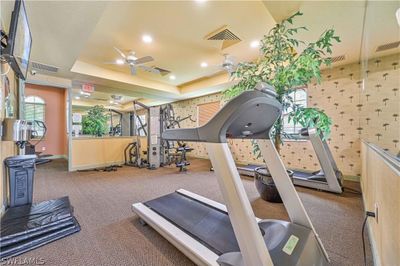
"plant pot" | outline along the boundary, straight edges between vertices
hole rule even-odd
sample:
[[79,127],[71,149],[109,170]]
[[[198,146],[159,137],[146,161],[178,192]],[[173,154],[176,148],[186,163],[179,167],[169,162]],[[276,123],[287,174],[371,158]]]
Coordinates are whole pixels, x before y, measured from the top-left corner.
[[[255,175],[254,182],[255,180],[255,185],[259,193],[261,198],[269,202],[280,203],[282,203],[282,200],[274,182],[271,175],[266,167],[259,167],[255,169]],[[289,177],[292,179],[294,172],[290,170],[287,170]]]

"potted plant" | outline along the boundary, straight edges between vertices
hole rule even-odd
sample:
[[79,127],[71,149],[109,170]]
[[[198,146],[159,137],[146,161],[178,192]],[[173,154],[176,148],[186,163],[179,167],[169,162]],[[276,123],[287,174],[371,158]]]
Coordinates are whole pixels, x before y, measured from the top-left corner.
[[[306,43],[296,38],[296,34],[300,31],[307,30],[307,27],[294,27],[293,21],[296,17],[304,15],[300,12],[297,13],[277,24],[262,39],[260,45],[260,56],[255,62],[249,62],[239,63],[236,70],[231,75],[231,79],[237,79],[238,81],[234,86],[224,91],[224,99],[230,99],[247,90],[253,90],[259,82],[263,82],[271,85],[275,88],[277,95],[277,100],[282,104],[284,112],[288,113],[289,122],[292,121],[299,124],[303,127],[314,127],[326,138],[330,133],[331,119],[321,110],[317,108],[306,108],[295,104],[290,94],[298,88],[305,86],[314,80],[320,84],[321,78],[321,66],[325,65],[329,66],[331,62],[332,47],[334,42],[340,42],[340,38],[335,35],[334,29],[329,29],[322,33],[318,39],[314,42]],[[282,138],[285,134],[283,131],[283,120],[281,116],[276,122],[271,133],[271,137],[274,141],[276,149],[279,153],[283,143]],[[253,152],[257,158],[261,157],[260,151],[257,143],[253,141]],[[273,184],[270,179],[267,184]]]
[[97,105],[92,107],[88,110],[88,111],[87,115],[84,115],[82,119],[82,128],[83,134],[93,135],[96,136],[100,137],[104,135],[107,131],[107,121],[106,110],[103,106]]

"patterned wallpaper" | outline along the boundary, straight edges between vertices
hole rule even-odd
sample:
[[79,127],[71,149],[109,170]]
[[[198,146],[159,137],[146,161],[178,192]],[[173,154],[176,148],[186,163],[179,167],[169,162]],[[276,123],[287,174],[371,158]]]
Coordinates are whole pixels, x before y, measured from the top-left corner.
[[[357,63],[328,69],[323,71],[323,82],[319,84],[308,84],[308,106],[321,108],[333,119],[332,133],[327,140],[337,163],[339,168],[347,176],[360,176],[361,171],[360,160],[360,139],[366,140],[375,143],[394,154],[398,153],[400,149],[400,90],[400,54],[369,60],[364,67]],[[288,168],[311,170],[317,170],[319,166],[316,156],[309,141],[285,141],[281,151],[281,156]],[[221,94],[214,94],[197,98],[174,103],[175,112],[182,117],[189,115],[196,117],[198,104],[221,100]],[[229,140],[230,146],[235,160],[240,163],[262,163],[254,158],[250,141],[242,140]],[[206,147],[200,143],[190,143],[195,150],[190,155],[207,159]],[[197,124],[187,120],[182,123],[182,127],[193,127]]]

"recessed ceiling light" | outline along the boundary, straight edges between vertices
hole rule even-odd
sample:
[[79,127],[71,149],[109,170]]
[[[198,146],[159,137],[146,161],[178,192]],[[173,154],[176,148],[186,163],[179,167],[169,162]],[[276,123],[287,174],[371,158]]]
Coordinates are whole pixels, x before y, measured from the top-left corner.
[[75,96],[75,99],[78,100],[81,98],[79,96]]
[[254,40],[256,41],[252,41],[250,44],[250,45],[252,48],[256,48],[259,47],[260,43],[258,40]]
[[176,78],[176,76],[172,75],[170,75],[169,78],[171,80],[175,80]]
[[199,65],[203,68],[205,68],[209,65],[205,62],[203,62]]
[[116,64],[120,65],[124,64],[124,60],[120,59],[117,59],[116,62]]
[[153,40],[153,38],[149,35],[143,35],[142,38],[143,42],[147,43],[151,43]]
[[115,102],[112,100],[110,100],[109,103],[112,104]]

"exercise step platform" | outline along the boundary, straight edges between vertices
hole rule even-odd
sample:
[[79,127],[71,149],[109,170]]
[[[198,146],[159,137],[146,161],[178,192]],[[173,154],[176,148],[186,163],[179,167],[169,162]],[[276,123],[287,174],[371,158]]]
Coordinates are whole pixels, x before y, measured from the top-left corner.
[[79,223],[73,215],[73,208],[70,204],[68,196],[62,198],[40,202],[30,205],[26,205],[10,208],[5,213],[1,219],[0,242],[1,253],[0,261],[26,252],[69,235],[80,231]]

